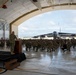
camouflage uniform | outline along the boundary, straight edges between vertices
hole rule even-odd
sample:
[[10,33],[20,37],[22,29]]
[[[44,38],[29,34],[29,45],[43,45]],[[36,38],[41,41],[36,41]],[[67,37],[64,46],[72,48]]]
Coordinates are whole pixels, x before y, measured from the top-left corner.
[[18,38],[13,34],[10,34],[10,38],[9,36],[10,42],[11,50],[12,54],[14,52],[15,40],[16,39]]

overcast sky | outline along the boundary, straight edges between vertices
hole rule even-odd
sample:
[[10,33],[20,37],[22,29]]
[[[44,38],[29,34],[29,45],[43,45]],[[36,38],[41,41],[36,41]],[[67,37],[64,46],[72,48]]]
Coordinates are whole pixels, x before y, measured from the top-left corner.
[[19,35],[18,33],[19,37],[30,37],[42,34],[51,33],[54,31],[60,32],[61,30],[61,32],[72,33],[76,33],[76,10],[60,10],[56,11],[52,11],[42,14],[36,16],[29,19],[20,25],[19,25],[18,29]]

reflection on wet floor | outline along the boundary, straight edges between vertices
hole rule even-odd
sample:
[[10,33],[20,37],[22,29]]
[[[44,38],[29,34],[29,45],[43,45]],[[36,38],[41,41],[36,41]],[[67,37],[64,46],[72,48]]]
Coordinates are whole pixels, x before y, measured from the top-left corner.
[[[76,73],[76,50],[75,50],[72,48],[70,52],[67,51],[63,52],[59,47],[56,51],[50,52],[43,51],[43,52],[38,51],[38,52],[31,51],[30,53],[30,51],[26,52],[25,52],[27,59],[23,62],[22,63],[20,67],[20,68],[24,68],[23,69],[35,72],[40,72],[50,74],[59,74],[61,70],[61,72],[64,71],[62,72],[67,71],[66,73],[69,74],[67,75],[72,74],[69,72]],[[64,72],[63,75],[65,75]]]
[[[48,52],[46,50],[41,52],[41,51],[36,52],[34,51],[27,51],[23,50],[23,51],[25,54],[27,59],[22,62],[19,67],[13,70],[13,74],[18,73],[16,72],[17,70],[20,74],[25,75],[26,74],[27,71],[28,73],[28,75],[30,75],[32,71],[32,73],[38,73],[38,75],[44,75],[42,74],[47,75],[52,75],[50,74],[59,75],[76,75],[76,49],[71,48],[71,51],[70,52],[68,51],[63,52],[59,47],[56,51]],[[11,72],[12,71],[8,72],[11,73]],[[23,73],[24,71],[25,73]]]

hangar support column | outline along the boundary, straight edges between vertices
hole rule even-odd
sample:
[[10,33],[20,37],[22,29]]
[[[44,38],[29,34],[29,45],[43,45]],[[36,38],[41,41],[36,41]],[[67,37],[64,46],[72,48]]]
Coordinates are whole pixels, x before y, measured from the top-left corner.
[[16,36],[18,37],[18,26],[14,25],[15,24],[10,24],[10,34],[13,30],[14,31]]

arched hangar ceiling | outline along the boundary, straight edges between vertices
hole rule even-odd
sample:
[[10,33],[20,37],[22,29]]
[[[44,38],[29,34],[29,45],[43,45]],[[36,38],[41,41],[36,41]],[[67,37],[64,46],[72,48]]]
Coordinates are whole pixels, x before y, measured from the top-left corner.
[[15,25],[19,25],[20,24],[26,20],[38,14],[53,10],[68,9],[76,9],[76,0],[0,0],[0,19],[4,19],[5,20],[9,23]]

